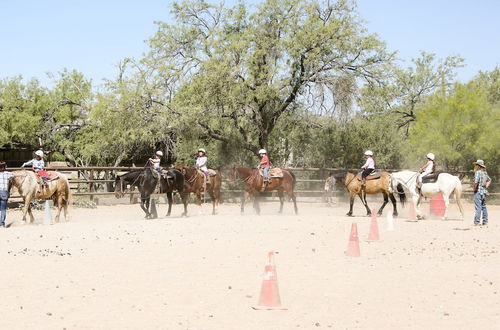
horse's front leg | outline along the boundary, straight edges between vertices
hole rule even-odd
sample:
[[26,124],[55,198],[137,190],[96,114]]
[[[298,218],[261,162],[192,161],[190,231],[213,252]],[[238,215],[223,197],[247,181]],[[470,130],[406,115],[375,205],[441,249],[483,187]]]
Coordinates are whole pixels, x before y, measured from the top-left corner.
[[424,217],[421,213],[420,209],[420,205],[423,198],[423,196],[421,195],[419,195],[416,203],[415,204],[415,209],[417,220],[425,219],[424,218]]
[[146,216],[145,217],[146,219],[150,218],[151,215],[149,211],[149,198],[147,198],[141,197],[141,205],[140,203],[141,209],[145,212]]
[[167,194],[168,206],[168,211],[166,215],[167,217],[170,216],[173,202],[173,198],[172,196],[173,194],[174,193],[170,192],[165,193]]
[[245,192],[244,190],[241,196],[241,203],[240,212],[242,216],[244,213],[244,208],[246,199],[249,195],[249,192],[245,190]]
[[283,211],[284,199],[284,195],[283,190],[278,190],[278,194],[280,202],[280,208],[279,212],[281,215]]
[[359,195],[360,199],[361,199],[362,203],[365,207],[368,216],[371,216],[371,210],[370,210],[366,200],[366,192],[361,191]]
[[180,193],[182,202],[183,202],[184,210],[184,211],[181,216],[186,217],[187,217],[187,209],[189,193],[183,192],[184,193]]
[[441,194],[443,195],[443,199],[445,204],[445,211],[443,216],[442,219],[445,220],[448,218],[448,212],[449,200],[449,196],[446,194]]
[[259,199],[260,197],[258,193],[257,192],[254,196],[254,203],[253,205],[255,210],[258,216],[259,214],[260,216],[260,210]]
[[353,212],[353,206],[354,202],[355,194],[351,192],[350,195],[350,208],[347,214],[345,215],[349,216],[352,216]]

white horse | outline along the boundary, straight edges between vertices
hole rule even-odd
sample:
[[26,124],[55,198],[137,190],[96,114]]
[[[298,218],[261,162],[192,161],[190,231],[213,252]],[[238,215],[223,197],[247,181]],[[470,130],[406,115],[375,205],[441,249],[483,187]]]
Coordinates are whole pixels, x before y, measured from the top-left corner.
[[413,201],[416,206],[416,213],[417,219],[423,219],[423,215],[420,211],[420,205],[423,197],[429,197],[442,194],[445,204],[445,211],[443,219],[447,219],[448,214],[449,196],[455,191],[455,199],[459,207],[462,219],[464,216],[464,210],[461,202],[462,186],[460,179],[456,176],[446,173],[440,173],[436,182],[432,183],[423,183],[421,189],[421,194],[419,194],[416,182],[419,173],[411,171],[405,170],[391,174],[390,186],[391,192],[398,194],[403,205],[406,200],[405,192],[409,192]]

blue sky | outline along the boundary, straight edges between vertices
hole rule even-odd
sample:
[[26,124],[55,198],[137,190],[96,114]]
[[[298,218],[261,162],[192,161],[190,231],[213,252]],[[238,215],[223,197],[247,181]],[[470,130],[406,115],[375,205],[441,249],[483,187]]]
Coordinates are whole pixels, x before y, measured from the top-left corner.
[[[15,1],[0,0],[0,78],[21,75],[25,78],[37,77],[45,84],[51,84],[46,72],[56,73],[64,68],[79,70],[98,84],[105,78],[114,78],[117,72],[116,65],[123,57],[139,57],[148,49],[144,41],[155,33],[156,27],[153,22],[158,20],[168,21],[171,1],[159,0],[27,0]],[[460,0],[399,0],[358,0],[359,15],[366,20],[369,31],[377,33],[386,42],[389,50],[397,50],[399,58],[406,60],[418,56],[421,50],[434,53],[439,57],[458,55],[463,57],[467,66],[458,71],[458,79],[465,82],[482,70],[491,70],[500,63],[500,18],[500,1],[480,0],[475,2]]]

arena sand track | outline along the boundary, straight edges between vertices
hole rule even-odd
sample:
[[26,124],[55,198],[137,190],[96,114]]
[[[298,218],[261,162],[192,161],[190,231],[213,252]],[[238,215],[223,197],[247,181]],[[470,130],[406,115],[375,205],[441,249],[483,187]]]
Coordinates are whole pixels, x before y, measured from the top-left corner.
[[[472,206],[467,204],[466,221],[425,220],[418,223],[395,219],[395,232],[385,232],[385,218],[379,218],[381,242],[365,243],[369,225],[369,217],[346,218],[347,207],[328,207],[321,204],[299,204],[300,216],[293,215],[291,203],[285,204],[285,215],[277,215],[277,203],[262,204],[263,216],[256,216],[249,207],[248,214],[240,217],[238,205],[222,204],[218,217],[209,215],[210,207],[204,207],[205,215],[199,215],[195,206],[190,206],[190,218],[179,218],[182,209],[177,204],[170,219],[144,220],[139,205],[101,206],[97,209],[71,209],[72,222],[49,226],[36,225],[15,227],[0,231],[0,329],[297,329],[339,328],[392,329],[444,329],[498,328],[500,320],[500,288],[499,223],[500,207],[489,206],[491,225],[487,228],[471,228]],[[255,311],[250,308],[257,303],[266,256],[268,250],[275,250],[281,298],[286,311]],[[352,220],[357,220],[361,244],[361,258],[352,259],[344,256]],[[20,211],[10,211],[8,221],[20,219]],[[450,215],[457,217],[457,207],[453,203]],[[358,200],[354,213],[362,214]],[[160,204],[159,212],[164,215],[167,207]],[[44,212],[38,210],[36,217],[41,221]]]

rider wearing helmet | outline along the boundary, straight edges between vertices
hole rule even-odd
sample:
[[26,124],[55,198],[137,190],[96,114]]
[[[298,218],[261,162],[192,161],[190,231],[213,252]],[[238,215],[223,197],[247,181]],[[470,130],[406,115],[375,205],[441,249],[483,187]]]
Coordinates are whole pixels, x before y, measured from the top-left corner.
[[364,190],[366,182],[366,177],[372,173],[375,169],[375,162],[373,158],[373,152],[370,150],[366,150],[368,151],[365,151],[364,155],[366,159],[365,163],[362,167],[363,171],[361,175],[362,181],[362,187]]
[[35,155],[33,159],[22,164],[21,168],[28,166],[32,166],[33,171],[38,174],[45,184],[49,181],[48,174],[45,170],[45,164],[43,159],[44,155],[44,153],[42,150],[38,150],[34,152]]
[[264,149],[260,149],[259,151],[259,155],[261,158],[260,162],[259,167],[263,169],[264,181],[265,185],[269,183],[269,173],[270,165],[269,158],[267,155],[267,151]]
[[161,159],[162,155],[163,157],[163,152],[161,151],[156,151],[155,155],[151,158],[150,157],[148,161],[153,167],[153,168],[161,174],[163,174],[163,171],[160,165]]
[[199,150],[198,148],[198,156],[196,162],[196,168],[204,172],[206,179],[209,175],[208,168],[208,158],[206,155],[206,151],[204,148],[200,148]]
[[432,153],[428,153],[426,156],[427,161],[426,164],[419,169],[418,183],[416,187],[421,188],[422,182],[422,178],[435,172],[435,155]]

